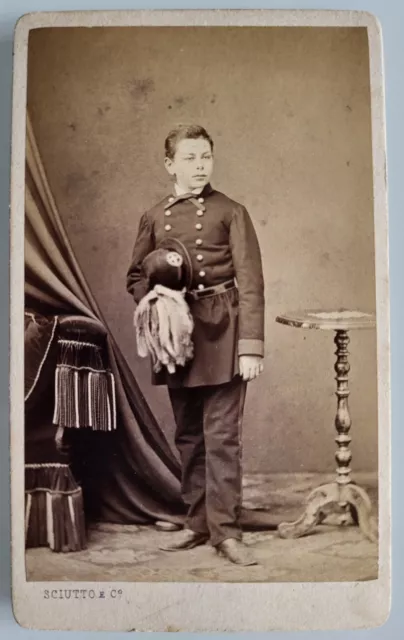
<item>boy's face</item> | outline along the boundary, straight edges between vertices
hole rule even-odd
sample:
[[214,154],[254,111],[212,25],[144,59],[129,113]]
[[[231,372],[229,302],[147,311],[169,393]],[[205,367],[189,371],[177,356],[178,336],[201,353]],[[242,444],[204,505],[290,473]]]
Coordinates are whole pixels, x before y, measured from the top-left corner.
[[165,158],[165,165],[168,172],[176,177],[176,181],[179,187],[187,191],[191,191],[195,189],[202,189],[210,181],[213,170],[213,156],[210,144],[208,141],[202,138],[196,139],[184,139],[179,142],[177,146],[175,155],[173,159]]

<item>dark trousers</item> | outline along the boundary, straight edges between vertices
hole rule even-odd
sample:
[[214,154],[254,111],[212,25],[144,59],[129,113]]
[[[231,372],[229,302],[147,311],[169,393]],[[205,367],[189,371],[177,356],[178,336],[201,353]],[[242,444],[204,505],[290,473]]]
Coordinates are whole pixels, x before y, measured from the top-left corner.
[[188,508],[186,527],[196,532],[209,534],[211,543],[214,547],[227,538],[241,538],[240,522],[242,493],[241,452],[241,430],[246,390],[246,383],[238,375],[228,383],[214,386],[168,389],[176,423],[175,441],[180,454],[182,466],[182,496]]

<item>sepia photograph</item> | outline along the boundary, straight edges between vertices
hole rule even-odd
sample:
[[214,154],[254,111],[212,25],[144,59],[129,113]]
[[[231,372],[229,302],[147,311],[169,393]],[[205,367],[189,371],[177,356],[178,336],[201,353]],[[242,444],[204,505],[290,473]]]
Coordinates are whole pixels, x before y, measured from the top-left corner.
[[381,438],[380,407],[379,321],[384,312],[377,296],[377,216],[376,205],[371,53],[367,26],[280,26],[197,24],[184,25],[48,26],[27,30],[24,183],[24,396],[23,456],[24,492],[24,566],[26,583],[46,583],[44,599],[78,599],[71,583],[141,583],[368,583],[379,579]]

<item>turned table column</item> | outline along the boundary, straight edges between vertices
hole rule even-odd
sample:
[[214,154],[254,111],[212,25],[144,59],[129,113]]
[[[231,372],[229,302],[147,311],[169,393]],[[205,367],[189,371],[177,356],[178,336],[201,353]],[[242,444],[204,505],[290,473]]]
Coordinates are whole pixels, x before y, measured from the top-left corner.
[[371,502],[365,490],[354,483],[351,477],[351,466],[352,454],[350,449],[351,437],[351,420],[348,403],[349,389],[349,374],[350,368],[348,357],[349,331],[355,329],[373,329],[376,325],[374,314],[357,311],[344,310],[316,311],[300,311],[278,316],[275,321],[296,328],[326,330],[335,332],[334,342],[336,346],[336,361],[334,367],[336,374],[336,382],[337,410],[335,420],[336,435],[335,440],[338,446],[335,456],[337,463],[336,478],[334,482],[320,486],[312,491],[308,497],[305,511],[299,519],[291,523],[283,523],[278,526],[279,535],[284,538],[296,538],[311,532],[325,517],[325,511],[342,510],[341,523],[347,522],[347,513],[351,512],[355,520],[366,537],[373,541],[377,541],[377,527],[371,512]]

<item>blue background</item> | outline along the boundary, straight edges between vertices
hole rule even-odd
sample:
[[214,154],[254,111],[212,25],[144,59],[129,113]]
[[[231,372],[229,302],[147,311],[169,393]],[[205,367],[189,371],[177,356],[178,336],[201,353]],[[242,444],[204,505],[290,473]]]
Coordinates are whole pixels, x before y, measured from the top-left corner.
[[[256,1],[253,5],[235,0],[231,2],[219,1],[194,4],[189,0],[173,2],[162,0],[153,4],[121,1],[118,5],[110,1],[91,2],[87,0],[75,1],[1,0],[0,5],[0,283],[2,303],[0,311],[0,513],[0,638],[54,638],[69,637],[81,639],[94,637],[95,633],[44,632],[21,629],[12,617],[10,585],[10,522],[8,382],[9,320],[9,245],[9,197],[12,75],[12,47],[14,24],[23,13],[35,11],[118,9],[256,9],[321,9],[362,10],[374,13],[381,23],[383,36],[386,96],[387,141],[389,201],[391,323],[392,418],[393,544],[393,602],[391,616],[382,628],[365,631],[270,633],[270,638],[297,638],[301,640],[331,638],[336,640],[353,638],[358,640],[379,638],[398,639],[404,638],[404,620],[402,614],[400,587],[404,574],[402,498],[400,487],[404,486],[404,465],[400,464],[404,447],[404,432],[401,427],[404,417],[404,393],[400,393],[400,376],[404,350],[402,328],[404,317],[404,288],[401,283],[404,272],[404,252],[402,246],[404,238],[404,199],[402,157],[404,146],[404,84],[403,80],[404,44],[404,4],[397,0],[340,1],[312,0],[309,4],[298,0],[291,2],[280,0],[276,3]],[[126,638],[126,633],[103,633],[101,637]],[[232,634],[243,638],[249,634]]]

